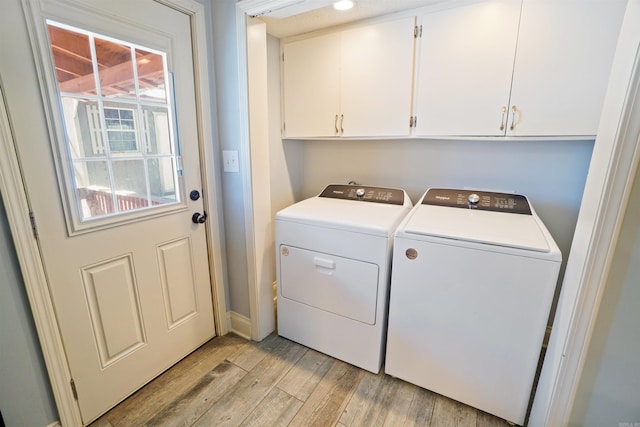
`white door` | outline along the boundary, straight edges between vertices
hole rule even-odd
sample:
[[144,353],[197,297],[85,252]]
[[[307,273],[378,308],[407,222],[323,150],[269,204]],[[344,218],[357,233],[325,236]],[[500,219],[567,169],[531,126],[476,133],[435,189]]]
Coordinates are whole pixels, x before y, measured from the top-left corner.
[[202,193],[190,17],[154,1],[64,2],[47,0],[42,3],[42,14],[48,19],[38,31],[42,52],[51,68],[45,72],[52,105],[49,116],[53,142],[41,141],[29,152],[20,152],[54,307],[75,387],[83,422],[88,423],[215,335],[211,288],[202,198],[190,197],[192,190]]

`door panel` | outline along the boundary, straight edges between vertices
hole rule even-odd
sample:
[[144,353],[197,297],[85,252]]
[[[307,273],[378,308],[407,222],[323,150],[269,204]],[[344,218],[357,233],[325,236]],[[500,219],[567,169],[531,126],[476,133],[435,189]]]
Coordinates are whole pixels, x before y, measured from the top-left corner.
[[[45,90],[52,104],[47,106],[52,145],[45,140],[29,141],[18,148],[33,209],[38,224],[39,240],[53,303],[73,381],[78,393],[78,405],[85,425],[215,335],[205,225],[191,222],[194,212],[203,212],[203,198],[195,202],[181,196],[195,189],[202,191],[190,17],[154,1],[136,2],[123,1],[93,2],[46,0],[41,3],[43,17],[77,31],[77,43],[97,59],[95,40],[111,47],[113,56],[103,55],[86,75],[79,67],[74,78],[60,81],[60,68],[72,66],[55,61],[49,42],[66,35],[38,28],[40,50],[45,56]],[[149,63],[158,71],[158,61],[162,62],[162,73],[152,81],[148,71]],[[115,57],[117,49],[127,51],[120,57]],[[170,85],[169,73],[173,74],[173,89]]]
[[193,262],[191,241],[189,237],[185,237],[178,240],[164,244],[158,246],[158,260],[160,268],[161,277],[166,313],[169,329],[173,328],[181,321],[197,313],[196,298],[195,288],[188,286],[184,286],[185,282],[189,284],[194,283],[193,277],[194,277],[193,271],[196,267]]
[[87,299],[87,303],[101,362],[103,369],[118,359],[127,355],[145,343],[144,332],[139,304],[138,289],[133,270],[131,254],[122,257],[107,261],[82,269],[83,283]]

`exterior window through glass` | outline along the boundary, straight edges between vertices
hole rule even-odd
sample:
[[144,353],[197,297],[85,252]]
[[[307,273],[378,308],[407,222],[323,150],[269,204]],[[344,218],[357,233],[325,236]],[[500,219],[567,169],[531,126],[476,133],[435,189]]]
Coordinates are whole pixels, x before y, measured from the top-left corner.
[[134,111],[131,109],[104,108],[105,119],[109,144],[112,152],[133,152],[137,151],[136,129],[134,118]]

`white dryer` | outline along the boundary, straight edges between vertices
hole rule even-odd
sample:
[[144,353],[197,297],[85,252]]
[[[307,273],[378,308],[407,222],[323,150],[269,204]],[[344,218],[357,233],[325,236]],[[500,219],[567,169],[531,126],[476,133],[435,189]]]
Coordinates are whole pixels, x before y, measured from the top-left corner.
[[384,353],[393,235],[399,223],[410,210],[412,205],[406,193],[399,189],[345,185],[329,185],[319,195],[295,204],[278,212],[275,219],[277,262],[277,319],[279,335],[374,373],[379,372]]
[[561,262],[561,253],[549,233],[524,196],[509,194],[449,189],[429,189],[397,229],[394,246],[394,261],[390,295],[389,318],[385,372],[520,425],[524,422]]

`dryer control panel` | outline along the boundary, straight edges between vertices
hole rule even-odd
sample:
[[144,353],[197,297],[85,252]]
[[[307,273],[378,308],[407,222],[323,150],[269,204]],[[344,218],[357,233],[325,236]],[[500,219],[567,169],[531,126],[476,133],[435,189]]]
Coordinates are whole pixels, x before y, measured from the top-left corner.
[[329,185],[321,192],[320,197],[370,202],[400,205],[404,205],[404,199],[405,195],[403,190],[391,188],[375,187],[370,187],[354,185],[343,185],[336,184]]
[[531,215],[531,209],[528,201],[525,196],[514,194],[482,191],[451,189],[433,188],[428,190],[423,199],[422,204],[440,206],[501,212]]

